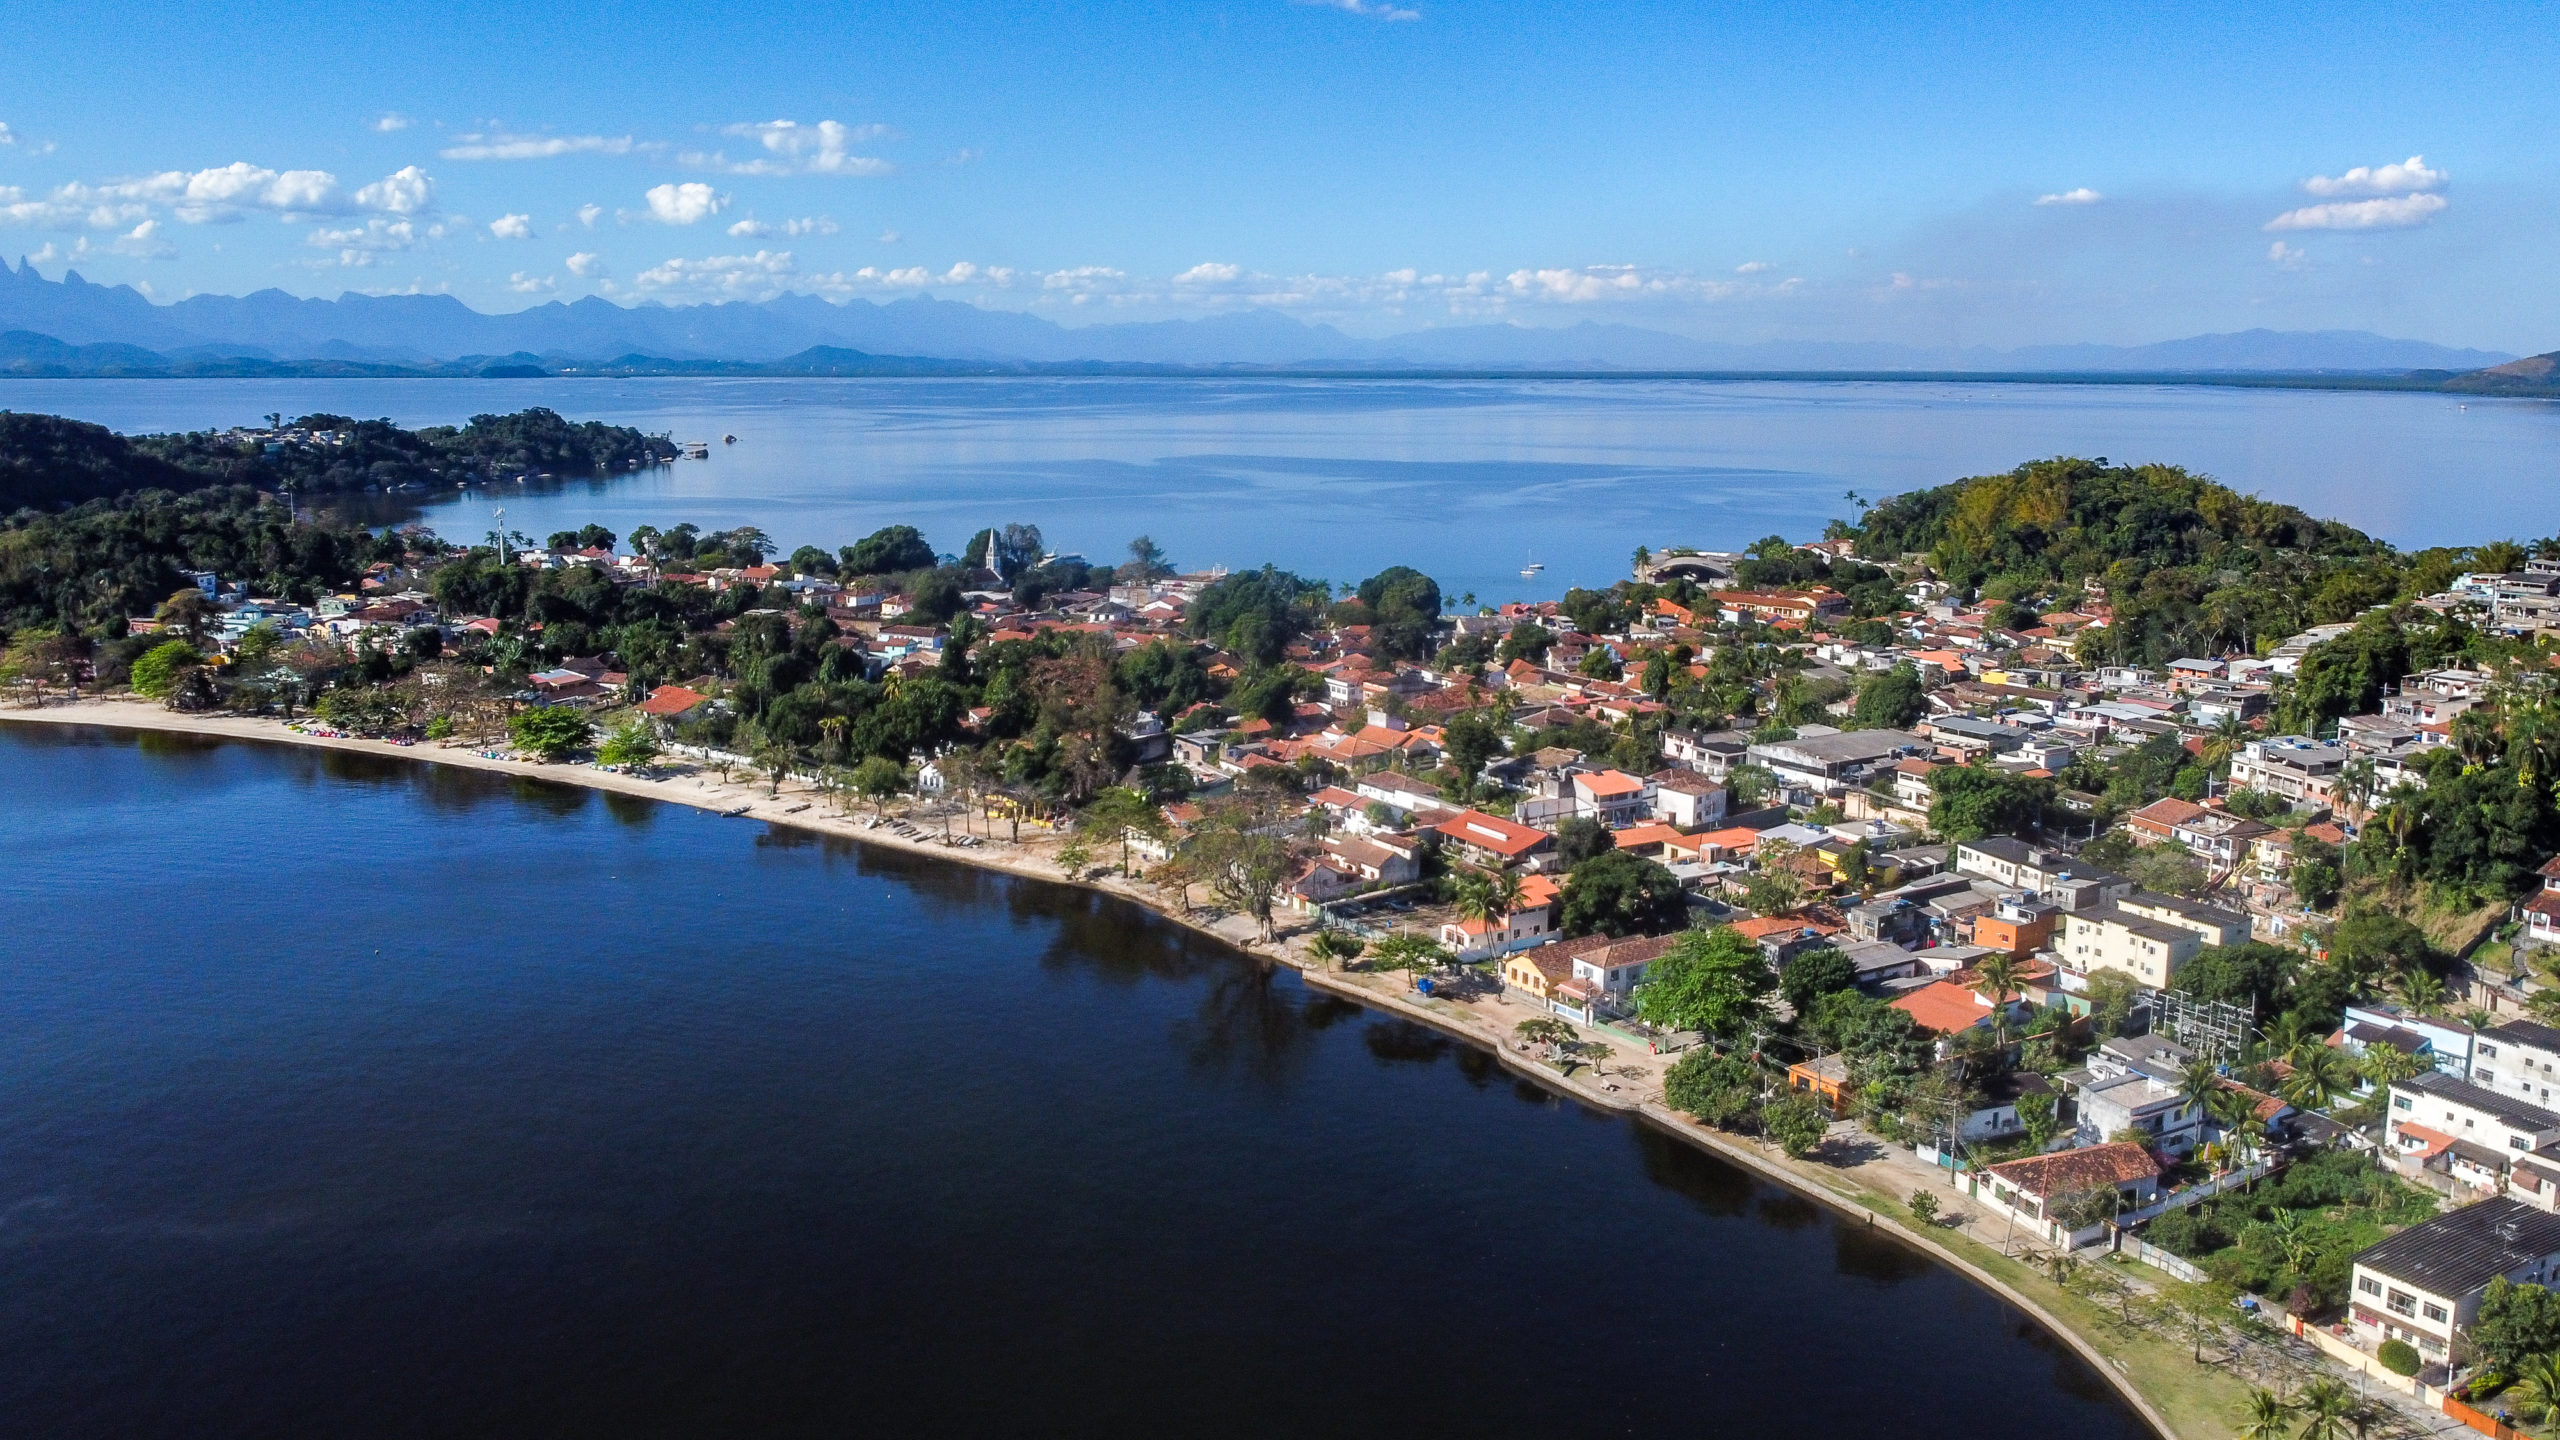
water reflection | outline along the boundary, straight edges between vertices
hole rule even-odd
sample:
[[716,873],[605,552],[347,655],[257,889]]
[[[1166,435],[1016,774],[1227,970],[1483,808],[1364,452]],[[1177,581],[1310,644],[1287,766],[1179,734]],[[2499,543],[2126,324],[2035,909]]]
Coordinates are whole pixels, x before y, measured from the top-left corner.
[[1834,1235],[1834,1267],[1840,1275],[1867,1281],[1880,1288],[1889,1288],[1935,1273],[1938,1267],[1928,1256],[1880,1227],[1841,1225]]
[[1369,1053],[1383,1064],[1435,1064],[1460,1047],[1451,1038],[1417,1023],[1400,1019],[1380,1019],[1368,1025],[1363,1032],[1363,1042]]
[[1193,1070],[1225,1073],[1232,1069],[1265,1086],[1280,1087],[1302,1071],[1313,1047],[1318,1028],[1311,1023],[1303,992],[1292,974],[1284,982],[1277,964],[1241,959],[1210,975],[1193,1019],[1174,1027]]
[[1774,1191],[1763,1196],[1757,1204],[1756,1213],[1759,1220],[1770,1227],[1785,1231],[1803,1230],[1821,1222],[1825,1213],[1822,1207],[1808,1197],[1785,1191]]
[[617,823],[630,828],[645,828],[653,824],[661,813],[660,803],[647,798],[610,791],[602,792],[604,809]]
[[1746,1216],[1761,1185],[1740,1168],[1706,1155],[1686,1143],[1649,1125],[1632,1124],[1628,1127],[1649,1181],[1689,1200],[1704,1214],[1721,1217]]

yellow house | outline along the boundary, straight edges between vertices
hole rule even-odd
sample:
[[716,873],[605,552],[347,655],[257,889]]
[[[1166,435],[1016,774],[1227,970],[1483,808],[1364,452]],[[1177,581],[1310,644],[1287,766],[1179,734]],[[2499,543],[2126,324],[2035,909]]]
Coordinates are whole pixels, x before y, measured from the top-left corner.
[[1504,984],[1540,1000],[1552,1000],[1560,986],[1573,977],[1571,958],[1554,956],[1549,953],[1564,947],[1547,945],[1513,954],[1505,961],[1502,971]]

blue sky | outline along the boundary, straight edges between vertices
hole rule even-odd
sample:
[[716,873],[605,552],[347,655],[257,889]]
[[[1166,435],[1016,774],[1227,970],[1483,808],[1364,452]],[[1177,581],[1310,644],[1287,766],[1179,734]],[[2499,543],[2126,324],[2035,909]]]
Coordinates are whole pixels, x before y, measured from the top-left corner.
[[1469,0],[1235,0],[1144,7],[555,4],[547,6],[77,5],[16,0],[0,28],[0,250],[170,299],[194,292],[447,290],[486,310],[587,295],[678,303],[796,291],[873,300],[923,292],[1082,323],[1273,308],[1363,334],[1456,323],[1632,323],[1715,339],[1810,338],[1980,344],[2153,340],[2210,330],[2353,328],[2531,353],[2560,345],[2560,285],[2549,252],[2560,217],[2560,29],[2546,6],[2117,7],[1531,5]]

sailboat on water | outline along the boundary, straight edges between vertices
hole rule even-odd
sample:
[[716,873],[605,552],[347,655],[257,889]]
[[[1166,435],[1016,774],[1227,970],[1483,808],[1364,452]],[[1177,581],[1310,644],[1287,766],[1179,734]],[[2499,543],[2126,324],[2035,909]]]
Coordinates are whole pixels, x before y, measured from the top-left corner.
[[1534,578],[1540,574],[1545,567],[1541,562],[1536,562],[1533,553],[1528,562],[1519,572],[1521,578]]

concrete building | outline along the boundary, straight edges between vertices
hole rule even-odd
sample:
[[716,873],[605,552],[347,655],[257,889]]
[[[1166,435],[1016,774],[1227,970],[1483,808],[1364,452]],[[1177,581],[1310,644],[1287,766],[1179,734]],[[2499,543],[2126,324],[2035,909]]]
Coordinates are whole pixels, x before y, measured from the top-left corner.
[[2507,1197],[2487,1199],[2410,1227],[2355,1257],[2352,1275],[2350,1321],[2370,1345],[2394,1338],[2414,1346],[2426,1360],[2442,1363],[2450,1359],[2456,1335],[2476,1318],[2480,1299],[2490,1281],[2502,1277],[2518,1283],[2546,1285],[2560,1278],[2560,1217]]
[[2241,943],[2250,935],[2248,915],[2136,889],[2119,900],[2064,914],[2057,951],[2069,968],[2087,973],[2103,969],[2119,970],[2154,988],[2167,986],[2181,967],[2207,945],[2226,946]]

